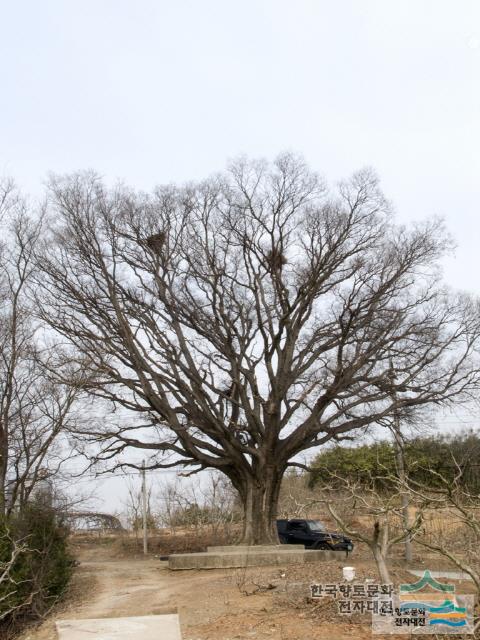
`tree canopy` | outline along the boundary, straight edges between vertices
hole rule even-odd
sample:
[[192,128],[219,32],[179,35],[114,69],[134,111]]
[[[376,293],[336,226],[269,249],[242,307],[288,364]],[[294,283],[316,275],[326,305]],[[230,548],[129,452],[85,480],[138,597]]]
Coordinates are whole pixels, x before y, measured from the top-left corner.
[[100,459],[110,460],[130,447],[150,452],[150,467],[182,464],[194,470],[210,467],[226,474],[240,494],[245,510],[244,541],[261,542],[276,539],[273,523],[282,474],[301,455],[329,441],[350,438],[356,431],[434,403],[446,402],[473,392],[480,376],[475,352],[480,334],[479,305],[466,296],[449,294],[441,285],[438,264],[450,242],[439,220],[406,227],[395,225],[391,210],[372,171],[361,171],[332,190],[299,159],[287,153],[272,163],[238,160],[225,173],[199,183],[162,186],[149,195],[120,186],[108,189],[98,176],[87,172],[53,179],[50,188],[51,239],[38,262],[42,271],[38,301],[44,320],[68,341],[89,374],[86,383],[91,394],[127,408],[142,420],[108,425],[85,432],[101,444]]

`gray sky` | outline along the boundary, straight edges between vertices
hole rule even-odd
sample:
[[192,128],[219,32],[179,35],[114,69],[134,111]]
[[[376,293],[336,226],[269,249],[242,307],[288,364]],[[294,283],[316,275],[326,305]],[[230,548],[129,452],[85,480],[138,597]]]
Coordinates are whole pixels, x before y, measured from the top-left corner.
[[0,172],[11,174],[27,189],[36,194],[48,171],[62,172],[92,167],[111,179],[119,178],[146,190],[159,183],[199,178],[223,168],[227,159],[240,153],[270,157],[287,148],[303,153],[311,165],[333,181],[366,164],[376,167],[401,219],[416,219],[433,214],[444,215],[458,243],[457,258],[447,263],[447,279],[457,286],[479,290],[476,274],[480,186],[480,4],[477,0],[294,0],[175,0],[22,0],[1,3],[0,74]]
[[94,168],[110,180],[121,178],[137,188],[148,189],[159,183],[201,178],[223,168],[227,159],[242,153],[271,158],[283,149],[301,152],[312,166],[333,182],[367,164],[377,169],[387,196],[393,201],[400,222],[437,214],[445,218],[458,246],[456,255],[445,262],[445,277],[451,285],[480,293],[478,278],[480,179],[480,3],[476,0],[259,0],[41,0],[0,2],[0,172],[14,176],[26,190],[38,196],[47,173]]

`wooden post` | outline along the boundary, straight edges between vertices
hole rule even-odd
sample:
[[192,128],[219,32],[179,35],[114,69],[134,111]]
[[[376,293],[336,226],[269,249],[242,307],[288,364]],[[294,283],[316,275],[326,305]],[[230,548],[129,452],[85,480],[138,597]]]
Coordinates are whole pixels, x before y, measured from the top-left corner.
[[145,459],[142,465],[142,500],[143,522],[143,551],[144,555],[148,555],[148,543],[147,520],[147,493],[146,482]]

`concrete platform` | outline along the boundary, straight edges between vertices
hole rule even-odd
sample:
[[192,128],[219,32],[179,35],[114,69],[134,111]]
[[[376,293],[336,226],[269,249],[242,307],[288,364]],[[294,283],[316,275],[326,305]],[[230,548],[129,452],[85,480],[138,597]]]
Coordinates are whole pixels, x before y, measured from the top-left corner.
[[178,616],[174,614],[165,615],[117,618],[70,620],[57,621],[56,624],[59,640],[170,640],[182,640]]
[[283,566],[289,564],[302,564],[307,562],[326,561],[335,559],[335,552],[331,551],[296,549],[277,550],[275,546],[272,548],[253,552],[245,551],[229,551],[182,554],[174,554],[169,556],[168,567],[172,570],[203,569],[236,568],[259,566]]
[[237,553],[255,553],[269,551],[289,551],[297,549],[304,550],[306,546],[299,544],[295,544],[283,545],[279,544],[277,545],[257,545],[253,546],[247,545],[212,546],[207,546],[207,552],[210,553],[226,552]]

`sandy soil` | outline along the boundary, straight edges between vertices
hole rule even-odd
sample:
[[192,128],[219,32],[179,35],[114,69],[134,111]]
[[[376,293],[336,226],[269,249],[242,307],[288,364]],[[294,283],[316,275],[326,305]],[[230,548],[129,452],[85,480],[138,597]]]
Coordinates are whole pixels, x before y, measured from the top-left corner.
[[[330,601],[314,604],[308,600],[308,585],[312,582],[339,582],[344,560],[305,566],[276,567],[241,570],[188,571],[170,572],[165,564],[156,558],[132,558],[118,557],[118,549],[112,546],[90,544],[77,547],[76,554],[80,564],[76,571],[71,590],[64,604],[55,610],[43,624],[23,635],[21,640],[56,640],[54,619],[71,619],[133,616],[179,612],[184,640],[264,640],[273,638],[283,640],[339,640],[372,638],[370,620],[365,617],[338,618],[335,603]],[[376,578],[369,561],[352,558],[350,562],[356,566],[359,579]],[[396,576],[402,580],[401,572]]]
[[[134,616],[180,612],[183,627],[194,625],[199,615],[204,623],[212,615],[220,614],[225,605],[224,600],[219,597],[219,588],[213,590],[210,583],[229,578],[226,572],[219,571],[202,573],[183,572],[175,573],[169,571],[166,563],[152,557],[146,559],[117,557],[118,551],[115,547],[94,544],[86,546],[82,545],[75,548],[75,554],[79,563],[69,592],[64,603],[56,608],[44,623],[22,635],[21,640],[56,640],[56,635],[54,621],[58,619],[71,619]],[[202,598],[198,599],[198,593],[202,593]]]

